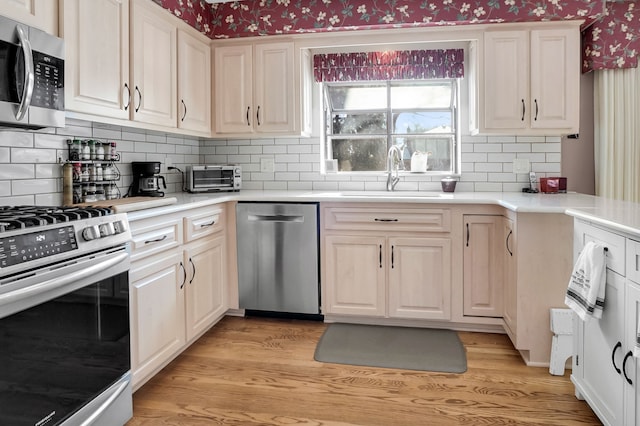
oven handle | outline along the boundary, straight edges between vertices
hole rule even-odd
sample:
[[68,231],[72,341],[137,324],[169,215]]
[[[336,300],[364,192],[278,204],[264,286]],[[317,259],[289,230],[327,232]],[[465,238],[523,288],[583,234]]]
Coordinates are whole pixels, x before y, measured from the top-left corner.
[[94,423],[113,403],[125,390],[129,384],[128,380],[119,385],[113,394],[96,410],[86,420],[79,425],[83,426],[88,426]]
[[31,286],[9,292],[0,296],[0,306],[15,302],[24,298],[31,297],[53,290],[64,287],[72,283],[95,275],[124,261],[129,257],[128,253],[124,252],[107,259],[96,264],[71,273],[63,277],[56,277]]
[[34,88],[34,69],[32,49],[29,41],[22,28],[23,27],[17,26],[17,33],[24,57],[24,74],[25,82],[22,95],[22,99],[16,113],[16,120],[20,121],[23,119],[31,103],[31,100]]

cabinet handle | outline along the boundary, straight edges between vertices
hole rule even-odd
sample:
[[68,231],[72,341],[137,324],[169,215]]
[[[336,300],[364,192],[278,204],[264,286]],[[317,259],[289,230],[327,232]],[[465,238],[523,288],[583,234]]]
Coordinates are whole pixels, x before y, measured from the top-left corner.
[[630,351],[625,355],[623,362],[622,371],[624,375],[624,377],[629,385],[633,385],[633,383],[631,379],[627,376],[626,371],[626,363],[629,358],[634,354],[632,353],[634,352]]
[[260,118],[260,106],[258,106],[257,109],[256,117],[257,121],[257,125],[259,126],[261,125]]
[[394,247],[392,244],[391,249],[391,268],[394,269]]
[[538,113],[538,104],[537,99],[534,99],[535,109],[535,114],[534,121],[537,121]]
[[250,106],[248,106],[247,109],[246,113],[246,117],[247,125],[250,126],[251,124],[249,119],[250,113]]
[[141,106],[142,100],[142,96],[141,92],[136,84],[135,89],[136,93],[137,92],[139,97],[139,101],[138,105],[135,109],[135,112],[138,112]]
[[194,263],[191,257],[189,259],[190,264],[191,263],[193,270],[193,274],[190,280],[189,279],[189,284],[191,285],[195,277],[196,273],[196,268]]
[[129,86],[127,82],[126,84],[125,82],[124,87],[127,91],[127,97],[126,95],[127,100],[127,104],[124,106],[124,110],[127,111],[131,103],[131,91]]
[[184,100],[181,100],[181,102],[184,108],[184,113],[181,119],[181,120],[183,123],[187,114],[187,108],[185,103]]
[[617,342],[617,343],[614,347],[611,357],[612,363],[614,368],[618,374],[621,374],[621,369],[618,368],[615,363],[615,354],[617,350],[617,349],[622,347],[622,343],[621,342]]
[[511,256],[513,256],[513,252],[510,249],[509,244],[509,240],[513,232],[514,231],[510,230],[507,236],[506,241],[506,248],[510,255]]
[[215,220],[210,221],[212,222],[202,224],[201,223],[200,228],[203,228],[212,226],[216,223]]
[[524,121],[525,117],[526,109],[525,100],[523,99],[521,100],[522,104],[522,114],[521,121]]
[[469,246],[470,232],[469,224],[467,222],[466,227],[466,244],[467,248]]
[[186,282],[187,276],[186,268],[184,266],[183,262],[181,261],[179,265],[183,272],[183,281],[181,285],[180,284],[180,289],[183,289]]
[[150,244],[160,242],[165,240],[166,238],[167,240],[167,235],[162,235],[164,236],[151,240],[146,240],[144,244]]
[[374,221],[379,222],[398,222],[398,219],[394,218],[390,219],[382,218],[375,218]]
[[379,268],[382,268],[382,245],[379,245]]
[[635,255],[635,271],[638,272],[639,270],[639,255]]

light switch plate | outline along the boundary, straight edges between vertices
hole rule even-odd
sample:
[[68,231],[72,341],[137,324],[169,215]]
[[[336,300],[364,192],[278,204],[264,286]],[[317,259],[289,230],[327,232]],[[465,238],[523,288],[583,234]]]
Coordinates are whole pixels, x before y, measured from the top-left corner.
[[528,173],[532,170],[531,169],[530,163],[528,159],[514,159],[513,162],[513,173],[516,174],[522,173],[520,174]]
[[272,158],[261,158],[260,161],[260,171],[263,173],[273,173],[274,171],[274,159]]

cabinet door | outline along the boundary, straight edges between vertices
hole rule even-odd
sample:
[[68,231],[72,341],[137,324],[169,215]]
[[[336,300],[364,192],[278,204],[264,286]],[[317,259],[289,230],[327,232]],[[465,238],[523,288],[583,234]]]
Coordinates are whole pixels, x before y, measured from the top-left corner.
[[625,298],[626,305],[625,316],[625,324],[626,328],[625,335],[626,346],[625,355],[625,362],[623,364],[624,375],[631,380],[632,384],[625,380],[624,400],[625,414],[625,420],[624,424],[631,425],[636,425],[640,424],[640,389],[639,391],[640,370],[637,360],[633,355],[633,351],[638,337],[638,326],[640,319],[640,284],[632,282],[627,278]]
[[2,9],[0,13],[2,15],[27,25],[33,26],[54,35],[58,35],[58,0],[6,0],[2,2]]
[[478,215],[464,215],[465,239],[463,254],[463,311],[464,315],[474,316],[501,317],[503,313],[503,306],[502,261],[504,248],[502,238],[502,216]]
[[132,264],[130,274],[131,357],[134,387],[144,381],[147,377],[173,357],[184,345],[186,341],[185,335],[184,284],[186,273],[182,260],[182,250],[173,250]]
[[129,119],[129,106],[131,99],[129,87],[129,0],[62,0],[60,11],[63,18],[61,32],[65,40],[66,51],[65,68],[65,106],[68,110],[84,113],[123,119]]
[[131,26],[132,48],[131,62],[132,74],[132,120],[169,127],[176,127],[177,119],[177,75],[177,29],[164,9],[152,2],[133,1],[131,12]]
[[531,128],[544,128],[571,129],[579,120],[580,68],[580,35],[578,27],[569,29],[541,30],[531,30],[531,97],[530,101],[531,121]]
[[255,80],[254,99],[255,117],[254,128],[259,132],[291,132],[295,131],[294,84],[294,45],[291,41],[282,43],[260,44],[255,45],[255,67],[254,76]]
[[578,320],[578,331],[581,343],[577,349],[577,358],[578,370],[573,373],[578,376],[577,384],[593,409],[605,424],[618,425],[623,424],[623,377],[621,371],[625,354],[624,337],[625,281],[623,277],[607,269],[606,296],[606,307],[603,311],[603,316],[600,320],[592,319],[585,322]]
[[226,282],[225,267],[225,236],[220,236],[203,240],[189,244],[184,253],[185,264],[189,272],[186,287],[186,312],[187,342],[198,336],[216,322],[224,313],[226,309],[225,305],[224,288]]
[[323,303],[324,313],[339,314],[349,314],[373,316],[385,316],[385,308],[386,242],[384,238],[351,236],[326,236],[325,241],[325,276],[324,280],[325,296]]
[[215,62],[214,90],[216,123],[215,128],[217,133],[249,133],[253,131],[254,112],[253,108],[253,58],[251,44],[241,46],[231,46],[217,47],[214,52]]
[[517,319],[518,307],[518,298],[516,268],[516,236],[513,221],[503,217],[502,222],[502,237],[505,244],[501,256],[503,260],[503,277],[504,301],[503,317],[507,331],[516,348],[519,347],[517,340],[518,332],[518,323]]
[[188,32],[180,30],[178,34],[178,107],[179,114],[178,123],[179,128],[206,133],[210,133],[211,129],[211,56],[209,44]]
[[447,238],[389,238],[389,316],[401,318],[450,319],[451,269],[451,241]]
[[527,31],[487,31],[484,35],[484,110],[485,128],[490,129],[523,129],[528,127],[529,71],[529,40]]

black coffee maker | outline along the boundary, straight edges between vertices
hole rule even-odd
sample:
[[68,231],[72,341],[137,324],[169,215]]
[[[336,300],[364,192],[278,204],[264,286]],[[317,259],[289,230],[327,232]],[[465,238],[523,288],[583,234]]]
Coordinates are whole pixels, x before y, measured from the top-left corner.
[[131,196],[141,196],[162,197],[164,196],[164,192],[160,190],[162,183],[162,188],[166,190],[166,182],[163,176],[159,175],[161,166],[161,162],[132,162],[132,168],[133,180],[131,188]]

